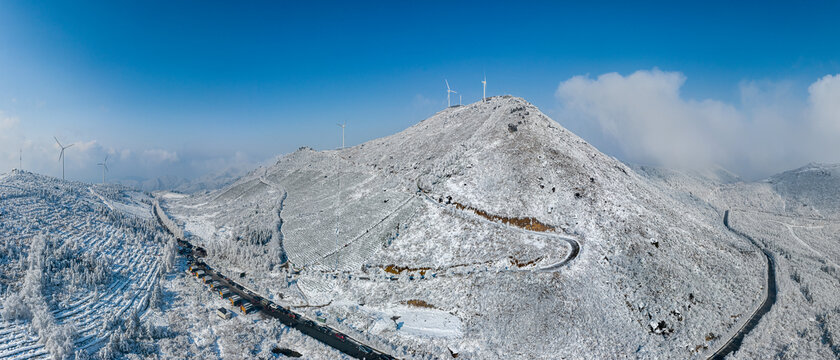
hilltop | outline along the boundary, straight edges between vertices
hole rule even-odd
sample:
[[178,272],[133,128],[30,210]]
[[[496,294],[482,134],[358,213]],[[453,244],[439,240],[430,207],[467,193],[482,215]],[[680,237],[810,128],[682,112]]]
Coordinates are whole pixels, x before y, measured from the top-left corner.
[[306,148],[280,158],[275,165],[253,171],[230,186],[208,194],[169,199],[164,205],[209,252],[208,262],[245,277],[261,291],[294,306],[318,306],[336,326],[396,350],[406,345],[430,356],[459,353],[481,358],[520,353],[525,357],[626,356],[629,350],[641,357],[690,357],[699,355],[726,331],[758,300],[762,269],[760,252],[724,228],[722,222],[667,195],[621,162],[605,155],[520,98],[505,96],[447,109],[399,133],[342,150],[316,151]]

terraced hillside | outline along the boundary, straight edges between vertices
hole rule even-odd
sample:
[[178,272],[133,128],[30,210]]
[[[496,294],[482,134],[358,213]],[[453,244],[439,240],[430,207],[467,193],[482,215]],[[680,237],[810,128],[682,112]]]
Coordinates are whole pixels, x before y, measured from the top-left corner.
[[144,318],[154,293],[162,267],[162,256],[168,237],[158,229],[151,215],[148,195],[122,188],[61,181],[27,172],[15,171],[0,178],[0,290],[3,300],[0,323],[0,359],[61,358],[83,352],[92,353],[100,350],[122,323],[134,317]]

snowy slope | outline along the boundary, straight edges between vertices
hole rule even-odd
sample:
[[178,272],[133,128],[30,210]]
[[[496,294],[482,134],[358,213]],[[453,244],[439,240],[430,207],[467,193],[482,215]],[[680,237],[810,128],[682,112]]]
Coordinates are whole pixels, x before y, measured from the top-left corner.
[[[739,317],[751,310],[760,295],[762,256],[744,240],[726,231],[719,221],[710,221],[712,210],[700,211],[666,194],[625,165],[605,155],[521,99],[507,96],[445,110],[397,134],[339,151],[300,150],[281,158],[274,166],[253,171],[230,186],[210,194],[166,200],[167,209],[207,246],[213,265],[244,276],[259,291],[294,305],[326,305],[321,311],[332,314],[337,326],[400,350],[412,350],[396,356],[438,357],[455,352],[474,358],[593,357],[698,357],[721,334],[736,326]],[[429,337],[407,330],[385,315],[410,301],[457,316],[450,331],[434,331],[457,336]],[[580,252],[572,262],[548,272],[540,269],[569,256],[571,241],[580,244]],[[280,266],[286,258],[297,273]],[[344,275],[333,277],[336,266]]]
[[730,222],[734,229],[753,238],[759,247],[769,252],[775,261],[776,294],[774,303],[755,328],[745,338],[734,357],[747,359],[771,357],[829,359],[840,357],[840,306],[840,289],[836,286],[840,278],[840,253],[836,250],[840,244],[836,207],[839,188],[836,178],[837,165],[810,165],[776,175],[767,180],[753,183],[723,183],[691,174],[664,169],[643,168],[643,173],[665,193],[697,209],[711,209],[712,213],[732,208]]
[[777,192],[787,200],[787,209],[793,212],[804,214],[810,214],[827,218],[840,219],[840,164],[829,165],[825,164],[810,164],[800,168],[775,175],[766,180]]
[[161,259],[165,237],[150,216],[149,196],[122,187],[94,185],[65,181],[21,171],[15,171],[0,178],[0,269],[0,296],[3,300],[0,316],[0,359],[60,358],[99,350],[121,323],[134,315],[144,317],[162,266]]

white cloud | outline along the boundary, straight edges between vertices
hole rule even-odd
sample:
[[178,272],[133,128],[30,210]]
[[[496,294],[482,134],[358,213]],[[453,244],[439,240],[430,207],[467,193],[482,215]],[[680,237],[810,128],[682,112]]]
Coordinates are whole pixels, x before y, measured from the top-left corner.
[[173,151],[169,151],[161,149],[152,149],[143,151],[143,156],[146,161],[153,163],[176,162],[179,160],[177,153]]
[[81,141],[74,144],[79,151],[83,151],[86,152],[90,150],[96,149],[100,149],[101,148],[95,139],[90,141]]
[[686,99],[679,92],[686,80],[682,73],[655,70],[644,70],[625,76],[615,73],[603,74],[594,79],[587,76],[576,76],[560,84],[555,94],[561,105],[561,121],[597,124],[600,131],[622,151],[623,157],[632,162],[651,163],[668,166],[703,167],[717,164],[749,176],[764,176],[812,161],[840,162],[840,143],[832,142],[840,133],[840,76],[827,76],[810,85],[807,105],[790,100],[791,85],[786,83],[772,84],[745,82],[741,84],[741,105],[737,106],[716,100],[700,100]]
[[7,131],[11,129],[16,127],[19,123],[19,119],[15,117],[5,116],[2,111],[1,113],[0,111],[0,130],[5,131]]
[[411,101],[412,106],[422,108],[427,107],[433,104],[433,101],[423,95],[418,93],[413,97],[412,102]]
[[840,74],[836,75],[827,75],[812,84],[808,89],[811,114],[816,125],[820,129],[835,135],[840,135]]
[[[195,178],[225,170],[236,169],[240,171],[255,168],[259,163],[247,154],[240,152],[230,154],[224,153],[207,153],[194,149],[184,149],[180,152],[169,149],[156,147],[148,148],[131,148],[109,147],[96,140],[80,138],[72,134],[76,133],[72,128],[56,134],[64,145],[75,144],[65,151],[66,173],[67,179],[95,182],[101,181],[101,168],[96,165],[109,155],[108,165],[110,170],[107,177],[109,181],[132,179],[136,182],[161,177]],[[26,170],[57,177],[61,177],[61,164],[58,159],[60,149],[53,138],[53,133],[30,128],[26,118],[19,118],[13,114],[0,112],[0,174],[19,166],[19,150],[22,150],[22,167]]]

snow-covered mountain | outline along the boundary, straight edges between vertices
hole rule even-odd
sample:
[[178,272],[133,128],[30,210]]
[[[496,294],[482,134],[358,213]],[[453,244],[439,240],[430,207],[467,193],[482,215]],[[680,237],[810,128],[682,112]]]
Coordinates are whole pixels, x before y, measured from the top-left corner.
[[838,165],[812,165],[749,184],[721,168],[702,172],[626,165],[605,155],[520,98],[503,96],[464,106],[451,107],[399,133],[342,150],[320,151],[305,148],[281,157],[273,166],[257,168],[219,190],[186,195],[161,191],[154,196],[117,185],[91,185],[17,171],[0,175],[0,359],[114,357],[208,358],[271,357],[278,347],[293,348],[312,358],[341,358],[342,354],[277,321],[252,314],[225,320],[214,315],[217,308],[231,305],[182,271],[186,264],[176,262],[174,241],[157,223],[150,204],[159,200],[192,242],[207,249],[206,263],[260,295],[398,358],[705,358],[738,338],[732,358],[840,358],[840,244],[838,216]]
[[811,213],[829,218],[840,219],[840,164],[809,164],[800,168],[775,175],[766,180],[774,189],[778,193],[787,200],[786,206],[792,211]]
[[[167,208],[210,252],[209,262],[232,273],[245,272],[249,282],[269,296],[282,294],[288,305],[321,306],[339,328],[395,350],[398,356],[439,357],[461,354],[469,358],[699,357],[754,307],[761,294],[762,254],[745,240],[724,229],[721,219],[672,197],[622,163],[603,154],[522,99],[504,95],[466,106],[451,107],[397,134],[343,150],[317,152],[306,148],[283,157],[273,166],[252,173],[218,192],[166,201]],[[292,281],[277,282],[288,275]]]
[[840,335],[840,265],[840,229],[836,209],[840,187],[837,181],[836,165],[812,165],[779,174],[764,181],[749,183],[720,183],[698,175],[665,169],[642,168],[642,173],[665,193],[699,211],[705,210],[712,217],[721,211],[730,210],[729,222],[733,229],[751,238],[757,248],[767,252],[774,261],[773,296],[765,295],[772,306],[745,338],[733,357],[747,359],[777,357],[821,359],[840,359],[840,346],[837,340]]

